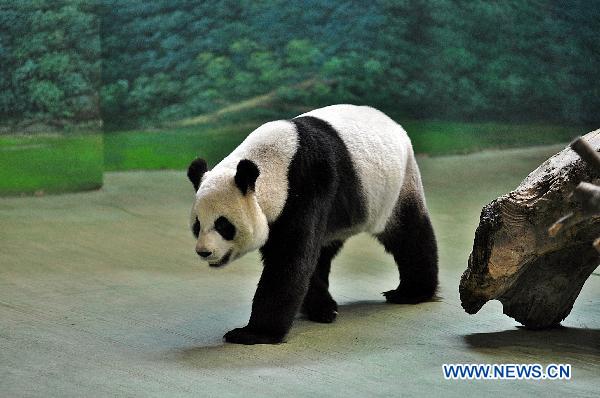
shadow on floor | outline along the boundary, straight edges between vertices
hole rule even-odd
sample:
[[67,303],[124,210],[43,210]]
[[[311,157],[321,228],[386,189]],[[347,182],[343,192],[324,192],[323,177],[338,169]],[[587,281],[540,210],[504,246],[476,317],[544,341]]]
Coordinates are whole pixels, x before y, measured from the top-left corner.
[[477,333],[464,336],[465,341],[471,348],[480,349],[495,349],[520,351],[527,350],[541,350],[550,352],[557,355],[577,355],[582,354],[593,356],[600,357],[600,330],[596,329],[572,328],[564,327],[548,330],[530,330],[520,327],[516,329],[489,333]]
[[[288,366],[313,362],[324,353],[330,353],[334,356],[345,356],[360,355],[364,352],[374,353],[385,350],[387,346],[403,338],[395,329],[389,336],[369,337],[369,333],[357,333],[357,331],[367,331],[375,325],[396,324],[403,324],[404,319],[412,312],[424,310],[422,305],[389,304],[382,300],[368,300],[348,303],[339,305],[338,320],[332,324],[325,324],[312,322],[299,315],[286,339],[286,343],[275,345],[261,345],[247,346],[223,343],[218,335],[210,339],[205,345],[182,348],[170,352],[167,357],[190,366],[206,369],[223,368],[250,368]],[[428,305],[436,305],[440,298],[434,298]]]

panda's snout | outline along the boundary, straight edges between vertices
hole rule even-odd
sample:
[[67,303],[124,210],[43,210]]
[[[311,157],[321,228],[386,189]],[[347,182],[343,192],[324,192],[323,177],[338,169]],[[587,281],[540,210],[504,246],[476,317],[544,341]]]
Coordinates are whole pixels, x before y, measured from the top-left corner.
[[209,257],[212,253],[213,252],[201,250],[197,250],[197,253],[200,257],[205,258]]

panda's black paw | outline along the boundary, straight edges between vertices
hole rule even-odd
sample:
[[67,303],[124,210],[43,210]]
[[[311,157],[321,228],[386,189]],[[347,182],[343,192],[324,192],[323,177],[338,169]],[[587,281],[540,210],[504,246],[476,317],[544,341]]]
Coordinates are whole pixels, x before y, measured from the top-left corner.
[[431,300],[435,292],[412,289],[407,289],[400,287],[398,289],[387,291],[382,293],[386,299],[387,303],[402,304],[416,304],[427,301]]
[[332,323],[336,318],[338,313],[337,310],[337,303],[332,299],[327,300],[305,302],[302,311],[306,316],[310,320],[314,322],[323,323]]
[[250,345],[259,344],[278,344],[283,342],[284,335],[270,335],[256,332],[247,327],[233,329],[224,335],[224,340],[230,343]]
[[337,310],[327,309],[319,309],[319,310],[307,312],[306,315],[308,319],[314,322],[323,323],[332,323],[336,319],[337,315]]

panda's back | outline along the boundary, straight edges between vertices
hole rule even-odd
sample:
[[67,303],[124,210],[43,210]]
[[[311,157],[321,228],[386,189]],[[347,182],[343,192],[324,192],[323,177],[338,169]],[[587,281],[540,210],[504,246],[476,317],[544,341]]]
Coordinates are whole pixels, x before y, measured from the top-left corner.
[[343,203],[337,203],[336,210],[342,208],[341,214],[349,221],[345,223],[340,219],[335,223],[349,235],[362,231],[377,233],[383,230],[398,199],[403,182],[407,163],[413,156],[410,141],[402,127],[378,110],[366,106],[334,105],[311,111],[289,121],[283,120],[266,123],[251,133],[243,143],[212,170],[224,169],[235,170],[238,161],[245,158],[256,162],[261,173],[256,183],[257,199],[269,222],[276,220],[284,209],[289,193],[293,190],[288,179],[298,166],[296,162],[300,154],[335,154],[339,161],[342,191],[339,196]]
[[352,159],[353,166],[359,178],[366,212],[365,222],[361,229],[369,232],[376,233],[381,232],[384,228],[398,199],[404,180],[407,163],[413,159],[413,153],[410,140],[402,127],[379,110],[366,106],[359,106],[342,104],[329,106],[311,111],[300,116],[311,116],[323,120],[333,127],[343,141]]

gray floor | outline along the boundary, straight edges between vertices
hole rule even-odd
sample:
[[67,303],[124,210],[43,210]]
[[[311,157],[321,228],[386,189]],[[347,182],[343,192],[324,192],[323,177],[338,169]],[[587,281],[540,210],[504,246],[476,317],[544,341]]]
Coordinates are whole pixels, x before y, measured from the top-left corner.
[[[470,396],[483,394],[597,396],[600,389],[600,277],[591,275],[563,329],[543,332],[528,332],[503,315],[500,303],[488,303],[478,315],[468,316],[460,307],[457,288],[460,275],[465,268],[481,206],[498,195],[514,188],[529,171],[559,148],[555,146],[452,157],[419,159],[440,247],[441,287],[439,300],[415,306],[385,305],[379,293],[397,285],[397,272],[391,258],[368,235],[352,238],[334,263],[331,292],[341,305],[338,321],[329,326],[298,319],[285,344],[274,346],[242,346],[222,344],[221,337],[228,329],[246,324],[253,292],[261,270],[257,255],[249,255],[224,269],[213,270],[197,261],[187,223],[192,191],[182,172],[107,173],[103,191],[39,198],[0,199],[0,396],[8,396],[353,396]],[[442,363],[481,363],[572,363],[572,381],[444,381],[441,368]]]

